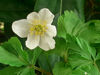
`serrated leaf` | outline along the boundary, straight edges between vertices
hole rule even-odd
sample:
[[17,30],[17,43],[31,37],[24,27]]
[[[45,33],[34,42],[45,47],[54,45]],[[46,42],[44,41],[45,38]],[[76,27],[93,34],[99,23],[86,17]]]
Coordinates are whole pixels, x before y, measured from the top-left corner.
[[92,20],[84,24],[83,28],[81,28],[81,29],[78,36],[90,42],[91,43],[100,43],[100,20]]
[[70,54],[69,59],[68,57],[69,63],[70,63],[72,68],[76,68],[79,67],[92,63],[92,60],[88,60],[82,57],[81,55],[77,54]]
[[87,65],[86,65],[74,70],[72,73],[72,75],[86,75],[84,74],[91,75],[100,75],[100,73],[98,69],[95,65],[91,64]]
[[[69,56],[68,60],[72,67],[73,68],[75,68],[89,64],[93,63],[91,64],[93,64],[96,59],[96,52],[95,48],[91,47],[87,41],[81,38],[76,37],[76,40],[75,37],[69,37],[71,38],[69,42],[69,39],[68,41],[70,45],[67,46],[72,50],[69,50]],[[74,46],[73,47],[73,45],[74,45]],[[71,47],[72,47],[72,48],[71,49]]]
[[68,48],[73,50],[78,51],[80,50],[80,48],[77,43],[76,40],[75,36],[74,36],[67,34],[66,37],[66,43],[68,44],[66,44]]
[[57,32],[58,37],[66,38],[66,31],[64,25],[64,19],[61,15],[58,19],[58,25],[57,29],[58,33]]
[[58,36],[61,37],[66,38],[66,34],[68,34],[72,35],[77,36],[77,34],[78,34],[81,27],[82,27],[83,21],[81,21],[77,14],[72,11],[65,11],[64,15],[60,16],[58,20]]
[[[77,14],[72,11],[66,11],[64,13],[65,14],[65,18],[64,18],[64,24],[66,24],[64,26],[68,34],[71,34],[71,35],[73,34],[74,36],[76,33],[74,33],[74,31],[77,26],[78,25],[83,23],[80,19]],[[74,34],[73,34],[74,33]]]
[[53,69],[53,75],[72,75],[71,72],[72,74],[72,69],[68,66],[66,65],[68,64],[61,62],[57,62],[59,63],[56,63],[55,67]]
[[63,12],[66,10],[72,10],[76,12],[74,13],[77,13],[82,21],[86,20],[85,19],[84,16],[85,18],[84,13],[85,0],[63,0],[62,3],[63,1],[62,8]]
[[96,52],[95,48],[92,48],[87,41],[84,40],[79,38],[76,38],[76,40],[78,44],[82,51],[80,51],[82,57],[86,58],[87,59],[91,59],[91,55],[92,57],[95,61],[96,56]]
[[87,72],[87,74],[92,75],[100,75],[100,73],[98,69],[95,65],[90,64],[90,65],[85,66],[81,68],[83,71]]
[[18,58],[18,57],[11,53],[7,51],[3,48],[0,46],[0,63],[7,64],[7,65],[20,67],[21,66],[26,64]]

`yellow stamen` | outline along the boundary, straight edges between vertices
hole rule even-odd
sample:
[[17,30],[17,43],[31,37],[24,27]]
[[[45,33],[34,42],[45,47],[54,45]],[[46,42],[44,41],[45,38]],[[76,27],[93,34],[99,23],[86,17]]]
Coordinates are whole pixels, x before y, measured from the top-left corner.
[[40,24],[39,25],[40,21],[41,20],[34,20],[33,23],[34,24],[36,25],[32,25],[31,29],[30,27],[30,34],[33,35],[33,34],[36,35],[42,35],[40,36],[44,35],[44,34],[48,28],[46,25],[47,24],[46,21],[44,21]]

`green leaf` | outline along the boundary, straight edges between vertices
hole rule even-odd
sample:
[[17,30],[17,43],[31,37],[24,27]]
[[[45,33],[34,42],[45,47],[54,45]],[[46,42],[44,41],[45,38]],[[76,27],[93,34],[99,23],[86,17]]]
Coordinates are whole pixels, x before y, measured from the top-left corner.
[[79,32],[80,28],[82,27],[83,21],[81,21],[77,15],[78,14],[76,14],[72,11],[65,11],[64,15],[60,16],[58,20],[58,36],[61,37],[65,38],[66,36],[66,34],[75,35],[76,36]]
[[[95,48],[91,47],[88,42],[81,38],[76,37],[76,40],[75,37],[69,37],[71,38],[70,41],[68,40],[69,43],[68,44],[69,50],[70,48],[69,52],[69,56],[68,60],[72,67],[73,68],[79,67],[82,66],[87,65],[92,63],[93,64],[96,59],[96,52]],[[69,46],[70,46],[70,47],[69,48]],[[72,48],[71,49],[71,47],[72,47]]]
[[1,70],[0,71],[0,75],[18,75],[19,71],[23,68],[13,67],[7,67]]
[[66,38],[66,31],[64,25],[64,20],[63,16],[60,16],[58,19],[58,25],[57,29],[58,33],[57,32],[58,37]]
[[38,63],[41,68],[48,72],[52,71],[51,70],[49,63],[47,59],[47,55],[46,57],[45,53],[42,52],[40,56],[39,55]]
[[18,58],[18,57],[11,53],[5,50],[4,48],[0,47],[0,63],[7,64],[11,66],[16,66],[18,67],[24,65],[26,64]]
[[54,67],[54,66],[56,63],[61,61],[61,57],[55,54],[49,54],[47,58],[48,58],[48,62],[50,66],[49,66],[52,70]]
[[89,64],[78,68],[74,70],[73,69],[72,75],[85,75],[85,73],[88,73],[86,75],[100,75],[100,73],[98,69],[95,65],[91,64]]
[[66,44],[68,48],[73,50],[78,51],[80,50],[80,48],[77,43],[76,40],[75,36],[74,36],[67,34],[66,37],[66,43],[68,44]]
[[38,60],[39,57],[42,52],[42,49],[41,49],[38,47],[32,50],[27,49],[26,52],[27,50],[28,56],[28,62],[31,64],[35,65]]
[[53,54],[43,53],[45,52],[41,53],[41,55],[40,55],[38,60],[39,66],[48,72],[52,72],[52,70],[55,64],[60,61],[61,57],[60,59],[60,56],[57,55],[52,53]]
[[98,67],[99,70],[100,68],[100,60],[96,60],[96,63]]
[[40,55],[42,51],[40,48],[36,48],[33,53],[32,64],[35,64],[38,59],[38,58]]
[[35,73],[34,69],[30,68],[31,67],[27,67],[25,68],[24,68],[20,74],[21,75],[35,75]]
[[96,57],[96,60],[100,60],[100,52],[99,52]]
[[2,46],[4,49],[12,53],[18,57],[22,60],[27,63],[28,57],[28,56],[27,52],[23,50],[22,46],[18,38],[16,37],[12,37],[12,38],[7,41],[9,42],[5,42]]
[[83,28],[81,28],[78,36],[90,42],[91,43],[100,43],[100,20],[92,20],[84,24]]
[[96,52],[95,48],[92,48],[87,41],[84,40],[79,38],[76,38],[78,44],[81,49],[80,54],[81,52],[81,56],[87,59],[91,59],[91,55],[92,57],[95,61],[96,56]]
[[68,65],[62,62],[57,62],[59,63],[56,63],[55,67],[53,69],[53,75],[72,75],[71,72],[72,74],[72,69],[68,66],[66,66]]
[[76,14],[72,11],[65,11],[64,26],[68,34],[71,34],[75,35],[76,33],[75,32],[75,28],[79,25],[83,23],[80,19],[77,14]]
[[97,67],[93,65],[88,65],[88,67],[82,69],[84,70],[91,75],[100,75],[100,73]]
[[75,69],[72,73],[72,75],[85,75],[85,71],[81,70],[83,69],[77,68],[79,69]]
[[68,60],[71,65],[72,68],[75,68],[87,65],[93,63],[93,61],[91,60],[87,60],[87,59],[82,57],[81,55],[73,53],[73,51],[71,52],[74,54],[70,54]]
[[21,43],[17,37],[13,37],[7,42],[11,44],[14,49],[14,51],[15,49],[18,54],[18,56],[24,58],[27,62],[28,57],[27,54],[23,49]]

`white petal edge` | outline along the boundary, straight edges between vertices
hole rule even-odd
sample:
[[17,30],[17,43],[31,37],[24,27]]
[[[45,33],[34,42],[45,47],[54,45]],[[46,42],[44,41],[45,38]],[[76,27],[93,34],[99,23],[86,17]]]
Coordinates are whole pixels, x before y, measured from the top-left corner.
[[39,11],[40,19],[47,22],[47,24],[51,24],[53,22],[54,16],[52,13],[51,11],[50,13],[50,10],[46,8],[44,8]]
[[55,47],[55,40],[51,37],[44,35],[46,36],[41,37],[39,45],[39,47],[46,51],[51,50],[49,49],[54,49]]
[[51,37],[55,37],[57,35],[57,31],[55,26],[53,25],[47,25],[48,29],[47,28],[46,34],[50,36]]
[[33,24],[34,19],[35,20],[39,20],[39,14],[36,12],[30,12],[32,13],[28,14],[27,19],[29,23]]
[[28,23],[26,19],[21,19],[23,20],[19,20],[12,23],[12,28],[13,32],[19,36],[19,37],[23,38],[27,37],[27,34],[28,36],[30,25],[29,27]]
[[29,47],[27,48],[32,49],[36,48],[39,44],[40,37],[38,36],[33,35],[29,34],[26,41],[26,47]]

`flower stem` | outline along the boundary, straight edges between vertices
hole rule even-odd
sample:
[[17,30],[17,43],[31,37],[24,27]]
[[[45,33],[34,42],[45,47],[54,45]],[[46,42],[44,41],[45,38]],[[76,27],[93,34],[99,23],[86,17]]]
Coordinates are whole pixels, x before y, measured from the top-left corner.
[[38,71],[42,73],[45,73],[47,75],[53,75],[49,72],[46,72],[46,71],[33,65],[32,66],[33,68]]
[[65,62],[68,62],[68,52],[69,48],[68,47],[64,53],[64,58]]
[[61,0],[60,7],[60,17],[62,13],[62,0]]

